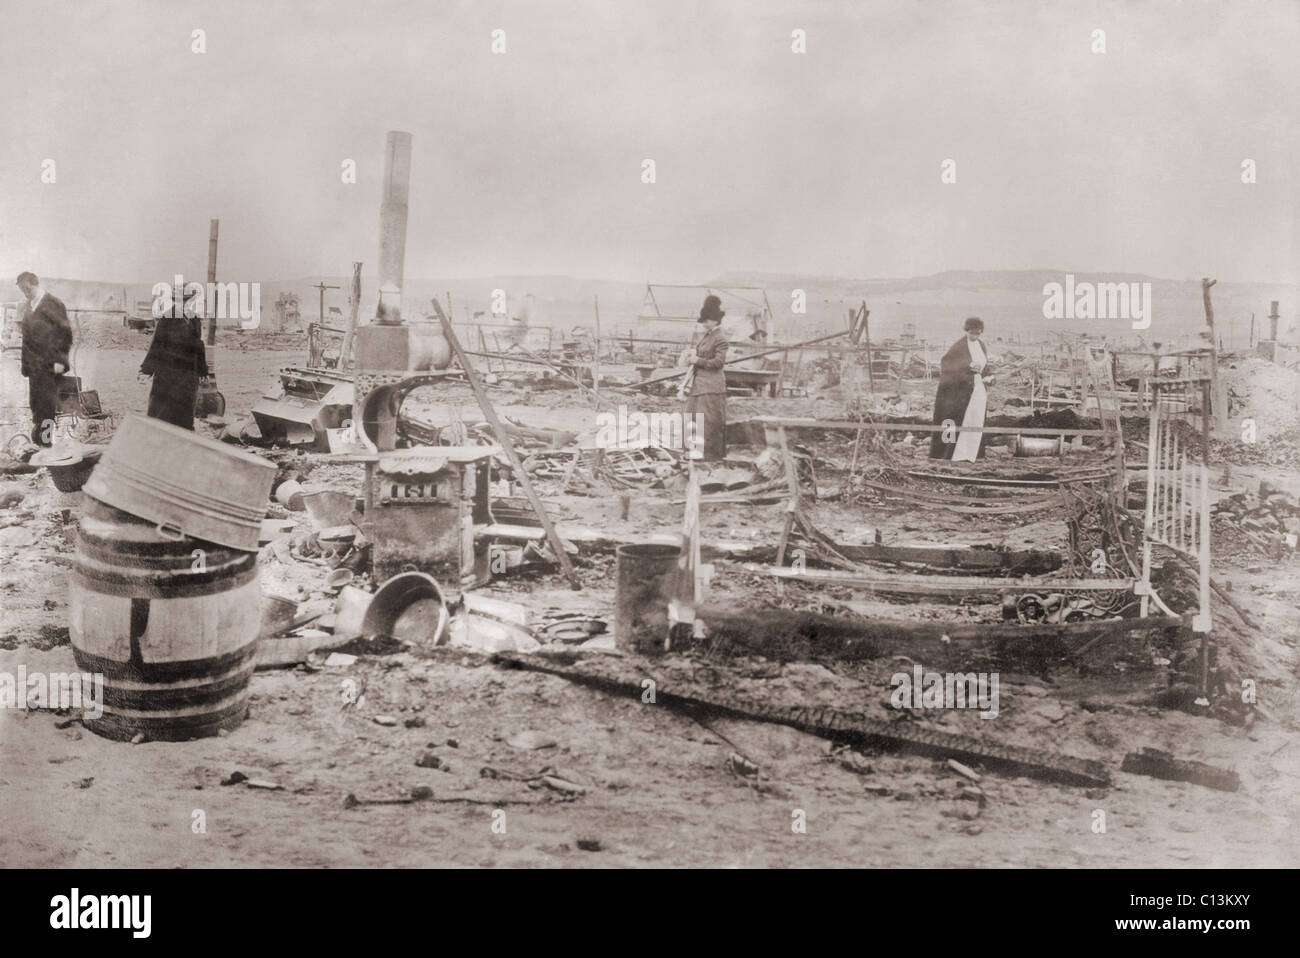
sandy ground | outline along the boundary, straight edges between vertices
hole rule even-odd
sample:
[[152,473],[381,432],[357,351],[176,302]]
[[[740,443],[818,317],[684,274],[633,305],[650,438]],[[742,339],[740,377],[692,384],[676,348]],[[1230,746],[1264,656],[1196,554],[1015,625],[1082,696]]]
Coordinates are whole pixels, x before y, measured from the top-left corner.
[[[347,668],[266,670],[254,675],[250,719],[228,736],[189,743],[112,743],[49,711],[0,710],[0,864],[47,866],[697,865],[702,866],[1283,866],[1300,864],[1300,745],[1295,745],[1300,591],[1295,568],[1260,559],[1215,570],[1264,627],[1252,640],[1263,663],[1258,693],[1270,716],[1241,727],[1154,706],[1153,696],[1170,681],[1157,649],[1099,649],[1087,663],[1031,675],[1002,671],[1001,714],[986,723],[970,712],[926,713],[937,727],[1100,760],[1114,771],[1115,786],[1097,791],[986,772],[984,805],[961,797],[965,779],[930,758],[853,752],[791,729],[731,720],[703,724],[653,704],[578,688],[556,677],[500,670],[478,653],[446,649],[362,657]],[[0,549],[0,671],[73,669],[65,619],[72,538],[48,479],[40,473],[7,478],[27,499],[1,515],[38,533],[37,546]],[[898,657],[854,665],[736,659],[701,662],[676,656],[642,665],[651,678],[682,671],[783,704],[827,704],[887,716],[890,673],[912,667],[901,649]],[[1060,545],[1064,524],[1050,517],[1023,527],[1017,517],[946,520],[826,502],[813,507],[820,528],[842,541],[931,542]],[[574,592],[555,574],[520,573],[483,591],[536,609],[570,609],[613,618],[613,556],[581,558],[582,591]],[[681,512],[670,492],[637,495],[624,522],[615,496],[564,496],[542,489],[564,519],[589,524],[616,538],[677,531]],[[1147,745],[1238,771],[1243,787],[1234,794],[1120,773],[1122,755]],[[301,352],[242,352],[220,367],[229,413],[247,408]],[[141,409],[146,389],[134,381],[141,350],[99,350],[89,383],[113,410]],[[568,393],[499,391],[502,411],[530,423],[581,428],[593,415]],[[707,508],[706,536],[775,542],[782,506]],[[791,585],[782,600],[773,584],[721,567],[713,579],[716,598],[806,608],[818,591]],[[792,415],[839,414],[840,401],[733,400],[732,420],[751,411]],[[893,607],[900,617],[995,621],[997,609],[926,603]],[[433,788],[432,802],[345,808],[345,798],[397,798],[422,785]],[[586,789],[575,794],[521,782],[547,768]],[[220,783],[234,771],[281,786],[276,790]],[[359,483],[359,470],[320,466],[314,476]],[[509,740],[529,729],[555,744],[531,750]],[[14,364],[4,361],[6,406],[14,404]],[[732,752],[755,763],[756,775],[733,771]],[[415,765],[425,751],[438,756],[444,769]],[[361,688],[362,705],[345,702]]]

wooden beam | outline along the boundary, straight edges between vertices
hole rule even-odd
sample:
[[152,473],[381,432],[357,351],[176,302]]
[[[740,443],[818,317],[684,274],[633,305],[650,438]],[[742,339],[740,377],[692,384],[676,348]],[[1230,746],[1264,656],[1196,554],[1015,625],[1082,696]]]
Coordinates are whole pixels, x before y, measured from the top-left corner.
[[933,473],[920,470],[910,470],[907,475],[914,478],[944,482],[992,487],[1025,488],[1056,488],[1066,482],[1094,481],[1104,479],[1112,474],[1109,470],[1095,470],[1083,472],[1066,473],[1047,479],[1029,479],[1013,477],[966,475],[959,473]]
[[[861,422],[849,420],[832,420],[758,417],[754,420],[768,426],[795,429],[821,429],[855,431],[859,429],[882,431],[939,432],[948,427],[923,423],[905,423]],[[1062,436],[1095,436],[1100,437],[1110,435],[1106,430],[1086,428],[1016,427],[987,427],[962,427],[962,430],[992,435]]]
[[957,594],[1000,593],[1010,591],[1132,591],[1133,581],[1126,579],[1085,579],[1003,578],[956,576],[869,574],[817,569],[796,570],[792,568],[744,563],[745,571],[790,579],[891,592],[940,595]]
[[351,357],[353,342],[358,322],[361,290],[361,276],[362,262],[353,262],[353,276],[350,289],[351,306],[341,346],[338,368],[340,372],[344,371],[352,364]]
[[507,431],[499,419],[492,404],[473,367],[458,341],[450,321],[435,298],[431,302],[441,324],[445,336],[470,385],[481,411],[493,427],[497,439],[530,503],[541,522],[551,549],[556,553],[557,560],[572,589],[577,590],[581,588],[581,583],[550,518],[532,485],[529,475],[524,469]]
[[[819,343],[847,335],[849,331],[845,330],[787,346],[780,346],[749,354],[725,361],[723,367],[741,362],[786,351],[793,348]],[[641,389],[653,384],[678,378],[686,375],[689,371],[694,370],[693,366],[673,373],[617,388]]]
[[1210,335],[1210,353],[1211,407],[1215,425],[1220,430],[1226,432],[1229,427],[1226,392],[1222,390],[1218,372],[1218,342],[1216,336],[1210,289],[1217,283],[1217,279],[1202,278],[1203,304]]
[[994,569],[1021,570],[1025,572],[1048,572],[1059,568],[1064,560],[1060,553],[1040,550],[1005,550],[942,546],[870,545],[847,545],[837,543],[837,548],[848,558],[863,561],[896,562],[922,564],[935,568]]
[[1190,630],[1191,616],[1106,619],[1073,623],[1047,624],[926,622],[819,613],[776,608],[745,609],[711,606],[697,610],[697,616],[705,622],[711,644],[730,644],[754,653],[785,660],[814,659],[862,660],[904,653],[940,657],[933,664],[948,660],[953,653],[1018,652],[1033,654],[1066,654],[1098,639],[1173,629]]

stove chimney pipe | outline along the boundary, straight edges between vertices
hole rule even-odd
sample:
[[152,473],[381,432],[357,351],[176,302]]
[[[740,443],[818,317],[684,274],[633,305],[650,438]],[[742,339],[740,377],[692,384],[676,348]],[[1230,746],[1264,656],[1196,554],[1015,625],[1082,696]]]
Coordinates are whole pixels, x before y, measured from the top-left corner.
[[380,210],[379,297],[376,321],[385,324],[399,324],[403,281],[411,164],[412,134],[400,131],[388,131],[386,138],[386,147],[382,202]]

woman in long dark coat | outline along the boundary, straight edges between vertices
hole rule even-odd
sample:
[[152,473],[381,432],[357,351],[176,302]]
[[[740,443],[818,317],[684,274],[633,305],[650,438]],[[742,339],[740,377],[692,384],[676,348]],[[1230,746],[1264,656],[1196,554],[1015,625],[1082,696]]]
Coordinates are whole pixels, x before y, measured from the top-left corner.
[[688,421],[699,426],[699,436],[702,440],[701,461],[715,462],[725,460],[727,447],[726,434],[726,385],[724,368],[727,350],[727,342],[720,328],[724,313],[719,296],[708,295],[696,321],[705,328],[705,333],[694,349],[689,384],[684,384],[688,398],[687,407]]
[[964,324],[966,334],[949,349],[940,362],[940,378],[932,421],[934,425],[950,425],[950,429],[931,433],[930,458],[972,460],[984,457],[985,442],[983,434],[967,433],[963,438],[958,431],[961,426],[983,427],[986,402],[985,384],[992,384],[993,377],[985,374],[987,358],[980,340],[984,327],[983,321],[976,317],[969,317]]
[[[193,430],[197,393],[200,380],[207,375],[205,349],[200,330],[201,319],[197,317],[167,315],[159,319],[148,351],[140,369],[141,376],[153,376],[147,415],[186,429]],[[190,312],[193,300],[187,300],[184,312]]]

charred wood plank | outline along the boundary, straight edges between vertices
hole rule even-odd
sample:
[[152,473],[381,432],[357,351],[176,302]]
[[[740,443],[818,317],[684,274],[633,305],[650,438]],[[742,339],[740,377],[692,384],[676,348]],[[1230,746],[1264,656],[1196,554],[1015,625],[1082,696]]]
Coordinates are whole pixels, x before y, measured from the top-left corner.
[[[863,747],[890,748],[941,759],[955,759],[966,764],[981,764],[992,770],[1035,777],[1064,784],[1108,787],[1111,783],[1109,772],[1098,761],[923,727],[910,721],[875,718],[862,713],[827,707],[775,706],[746,699],[729,692],[682,683],[671,686],[655,679],[656,703],[697,715],[748,720],[788,726],[818,736]],[[530,656],[501,652],[492,658],[497,665],[552,675],[611,694],[641,699],[648,663],[630,656],[611,663],[608,655],[589,662],[572,655]]]
[[1215,767],[1199,761],[1175,759],[1170,753],[1146,746],[1140,753],[1130,753],[1126,755],[1121,767],[1122,771],[1173,781],[1183,781],[1223,791],[1237,791],[1240,786],[1239,776],[1235,772]]
[[858,661],[883,657],[903,652],[936,662],[958,660],[978,652],[996,658],[1065,659],[1086,643],[1102,638],[1190,629],[1191,616],[1125,618],[1061,624],[957,624],[854,617],[775,608],[747,611],[711,607],[696,611],[707,627],[707,644],[718,649],[730,648],[775,659]]

